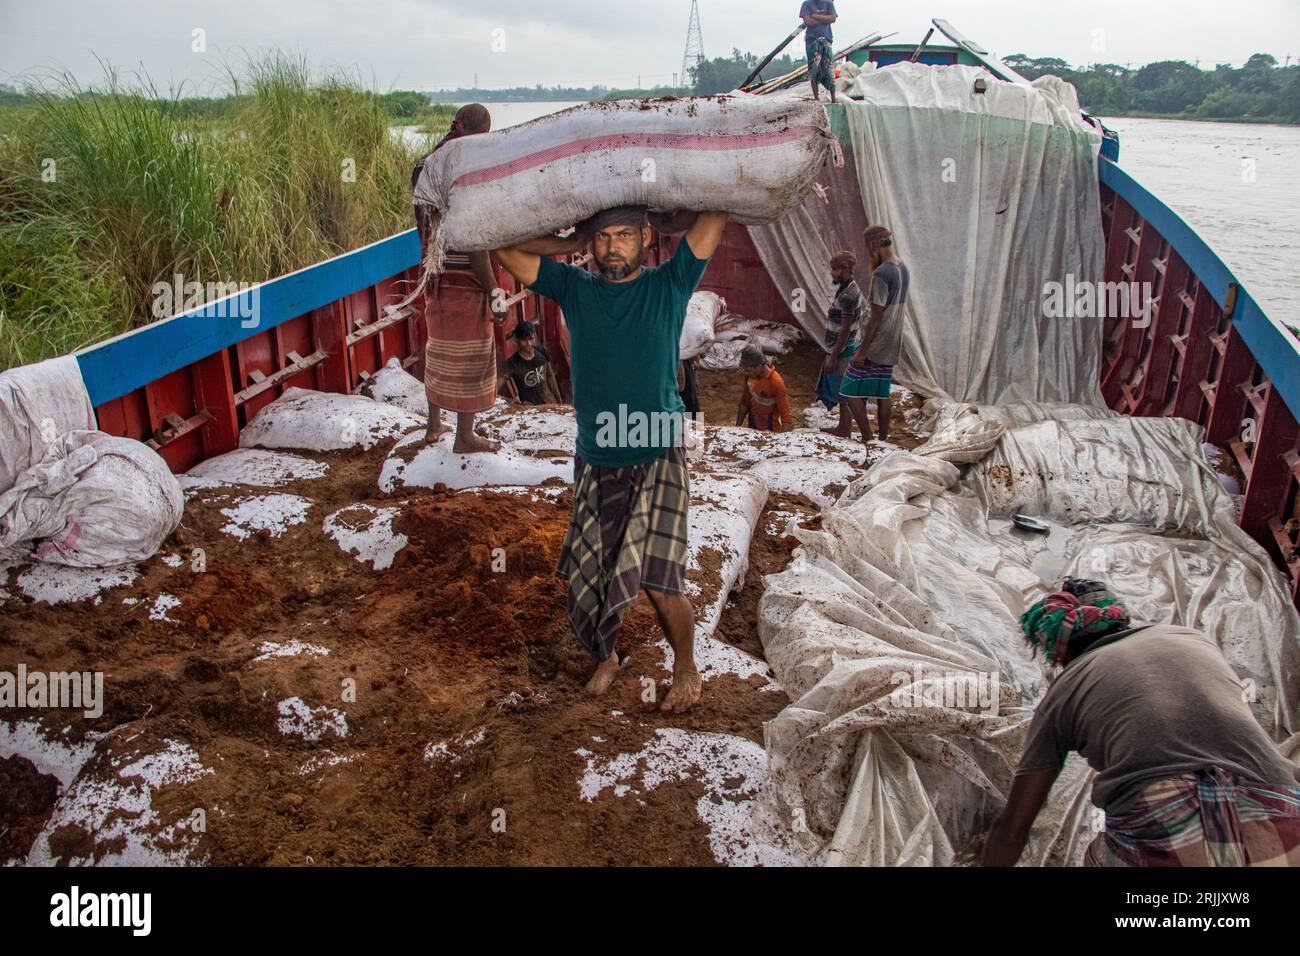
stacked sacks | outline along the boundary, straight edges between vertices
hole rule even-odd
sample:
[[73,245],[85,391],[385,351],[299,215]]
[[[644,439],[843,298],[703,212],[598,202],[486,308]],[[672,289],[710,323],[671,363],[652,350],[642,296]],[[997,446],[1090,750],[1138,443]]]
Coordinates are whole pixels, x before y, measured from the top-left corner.
[[178,524],[183,510],[183,496],[179,484],[159,455],[143,443],[95,431],[94,414],[75,358],[65,357],[0,373],[0,563],[34,560],[77,567],[109,567],[150,557]]

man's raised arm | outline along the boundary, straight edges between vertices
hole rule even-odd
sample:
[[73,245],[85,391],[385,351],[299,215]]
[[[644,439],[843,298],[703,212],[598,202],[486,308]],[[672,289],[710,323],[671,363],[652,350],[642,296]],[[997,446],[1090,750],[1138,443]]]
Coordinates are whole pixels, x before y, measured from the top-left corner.
[[511,247],[496,250],[493,254],[502,265],[524,286],[530,286],[537,280],[541,257],[568,254],[578,251],[584,243],[582,237],[576,231],[571,237],[545,236],[523,242]]
[[693,255],[698,259],[708,259],[713,255],[721,241],[729,216],[726,212],[708,211],[710,212],[700,212],[686,234],[686,240]]

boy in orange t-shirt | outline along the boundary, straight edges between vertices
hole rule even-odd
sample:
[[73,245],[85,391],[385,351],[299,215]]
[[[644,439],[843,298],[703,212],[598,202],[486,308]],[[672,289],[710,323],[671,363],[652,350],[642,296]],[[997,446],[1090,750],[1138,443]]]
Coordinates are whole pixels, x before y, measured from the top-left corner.
[[741,368],[745,376],[745,385],[740,402],[737,426],[746,425],[760,430],[779,431],[790,431],[793,427],[793,418],[784,381],[759,348],[749,345],[743,351],[741,357]]

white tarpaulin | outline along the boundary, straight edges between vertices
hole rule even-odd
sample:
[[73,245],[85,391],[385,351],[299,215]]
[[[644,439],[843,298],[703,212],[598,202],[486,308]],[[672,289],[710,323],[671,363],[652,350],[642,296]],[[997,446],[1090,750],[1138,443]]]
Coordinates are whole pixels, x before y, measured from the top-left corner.
[[[1068,575],[1107,580],[1138,623],[1168,622],[1198,628],[1214,638],[1250,693],[1256,716],[1279,743],[1296,730],[1300,692],[1300,621],[1271,559],[1235,525],[1232,502],[1202,453],[1198,426],[1178,419],[1138,419],[1078,406],[1020,405],[990,409],[967,405],[939,409],[933,439],[914,453],[898,452],[877,463],[824,512],[823,531],[788,528],[802,543],[787,571],[768,577],[758,625],[768,660],[793,702],[768,725],[769,779],[759,807],[768,834],[830,864],[941,864],[969,862],[1005,801],[1033,708],[1045,689],[1044,670],[1029,654],[1018,627],[1018,615]],[[1096,829],[1099,811],[1088,802],[1092,771],[1075,755],[1056,784],[1021,862],[1028,864],[1077,864]],[[1047,537],[1015,530],[1007,519],[1011,508],[1030,511],[1053,524]]]
[[[936,67],[901,63],[858,77],[853,90],[862,100],[843,99],[851,142],[847,168],[824,173],[831,205],[811,196],[785,222],[750,230],[763,262],[781,291],[807,290],[807,307],[794,315],[819,342],[830,292],[829,254],[842,246],[863,257],[860,234],[867,223],[883,224],[894,232],[896,251],[911,271],[903,353],[895,379],[922,394],[981,402],[1056,401],[1099,404],[1101,320],[1046,317],[1045,284],[1073,278],[1077,286],[1102,280],[1103,258],[1097,163],[1099,133],[1081,122],[1072,88],[1052,77],[1028,86],[1002,82],[971,66]],[[842,181],[849,169],[856,172],[857,190]],[[987,82],[983,94],[973,90],[977,77]],[[868,276],[862,264],[857,275],[865,290]]]

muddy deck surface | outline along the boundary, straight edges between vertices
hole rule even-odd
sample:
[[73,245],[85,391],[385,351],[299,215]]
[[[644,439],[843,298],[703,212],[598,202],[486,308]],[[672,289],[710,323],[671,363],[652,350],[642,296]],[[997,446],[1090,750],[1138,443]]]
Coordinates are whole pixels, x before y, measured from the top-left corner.
[[[488,492],[379,492],[375,479],[389,444],[369,451],[311,455],[331,467],[328,476],[275,489],[311,499],[310,518],[279,535],[231,536],[221,494],[191,497],[182,525],[134,582],[102,590],[97,603],[43,604],[17,595],[8,571],[0,575],[11,596],[0,608],[0,670],[102,670],[105,675],[105,715],[94,722],[69,711],[14,710],[5,719],[33,722],[71,748],[109,730],[87,772],[108,779],[127,761],[183,743],[195,757],[193,772],[170,775],[150,796],[156,847],[186,860],[222,865],[447,864],[715,864],[728,858],[711,839],[704,802],[726,800],[698,773],[656,765],[655,747],[679,732],[739,738],[761,751],[763,724],[789,702],[764,676],[719,675],[706,682],[703,703],[688,715],[663,715],[646,697],[661,700],[669,683],[658,628],[644,596],[626,617],[620,646],[632,651],[631,664],[607,696],[593,699],[582,691],[592,662],[574,643],[566,617],[564,584],[553,573],[572,504],[568,490],[554,500]],[[805,498],[773,494],[759,522],[744,586],[729,600],[716,633],[721,640],[761,657],[756,621],[764,576],[785,567],[795,542],[776,533],[792,513],[815,525],[818,509]],[[55,806],[60,781],[21,756],[0,760],[0,862],[26,859]],[[321,535],[323,516],[359,502],[399,509],[393,528],[409,540],[388,569],[376,571]],[[106,806],[97,836],[78,823],[52,829],[47,862],[94,862],[122,847],[104,839],[121,807]],[[740,372],[703,372],[700,381],[710,422],[734,415]],[[819,352],[804,346],[782,363],[796,410],[810,404]],[[737,769],[732,799],[753,795]],[[504,549],[506,572],[493,568],[495,549]]]

